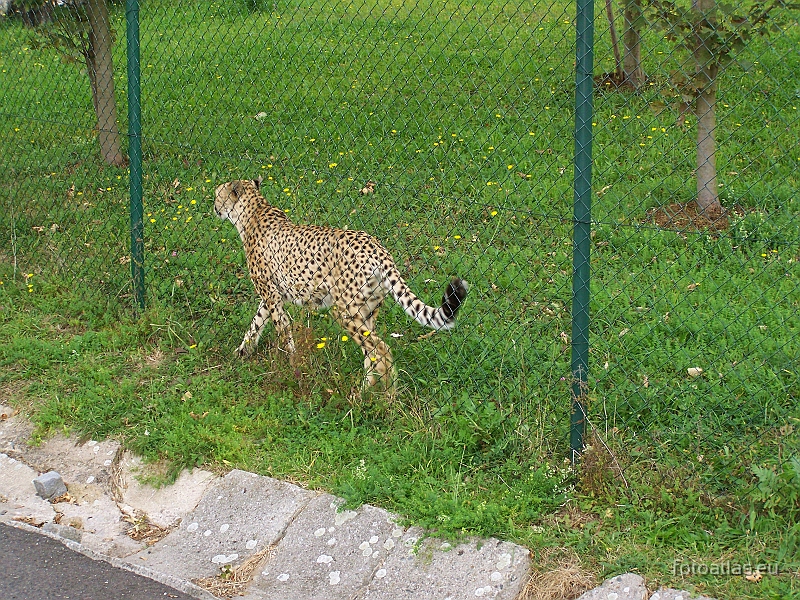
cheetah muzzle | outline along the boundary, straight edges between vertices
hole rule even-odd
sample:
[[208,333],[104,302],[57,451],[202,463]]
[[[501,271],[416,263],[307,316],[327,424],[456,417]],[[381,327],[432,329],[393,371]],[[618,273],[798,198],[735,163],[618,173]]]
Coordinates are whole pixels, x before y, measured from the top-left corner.
[[268,319],[272,320],[278,335],[291,354],[295,349],[289,318],[284,309],[285,304],[292,303],[314,309],[329,308],[334,318],[360,346],[364,356],[365,375],[364,388],[382,379],[389,390],[394,386],[394,369],[390,348],[375,334],[375,322],[380,307],[387,294],[392,296],[410,317],[422,325],[438,331],[453,328],[456,315],[467,294],[468,286],[464,280],[454,277],[448,284],[440,307],[427,306],[409,288],[402,278],[391,256],[374,237],[364,232],[292,223],[282,210],[271,205],[260,193],[260,180],[235,180],[216,187],[214,209],[218,217],[229,220],[237,229],[243,244],[251,280],[261,300],[250,326],[236,352],[243,358],[253,353]]

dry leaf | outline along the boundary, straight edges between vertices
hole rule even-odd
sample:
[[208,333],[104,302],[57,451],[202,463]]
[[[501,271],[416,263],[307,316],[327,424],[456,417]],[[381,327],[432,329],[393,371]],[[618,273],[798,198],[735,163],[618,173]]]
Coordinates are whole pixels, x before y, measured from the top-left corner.
[[692,291],[696,289],[700,284],[698,283],[693,283],[688,285],[687,286],[687,290]]
[[753,573],[745,576],[745,580],[756,583],[760,582],[763,578],[762,574],[757,571]]
[[705,371],[701,368],[697,367],[687,368],[687,372],[689,376],[694,378],[699,376]]
[[651,103],[650,103],[649,107],[655,116],[658,116],[665,111],[667,107],[665,103],[660,101],[656,101]]
[[374,181],[368,181],[363,188],[361,188],[360,192],[362,195],[366,195],[374,193],[376,185]]

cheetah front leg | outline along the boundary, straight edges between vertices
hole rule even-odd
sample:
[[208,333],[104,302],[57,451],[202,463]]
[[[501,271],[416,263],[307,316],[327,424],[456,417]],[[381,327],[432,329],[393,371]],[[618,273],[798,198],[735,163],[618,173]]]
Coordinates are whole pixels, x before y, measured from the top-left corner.
[[259,340],[265,322],[269,315],[269,312],[263,299],[259,305],[259,307],[243,340],[236,350],[236,354],[242,358],[249,357],[254,352]]
[[267,301],[262,299],[258,309],[242,342],[236,350],[238,356],[244,358],[249,357],[254,352],[268,318],[272,321],[280,340],[291,355],[296,350],[291,332],[291,322],[280,301],[271,300]]

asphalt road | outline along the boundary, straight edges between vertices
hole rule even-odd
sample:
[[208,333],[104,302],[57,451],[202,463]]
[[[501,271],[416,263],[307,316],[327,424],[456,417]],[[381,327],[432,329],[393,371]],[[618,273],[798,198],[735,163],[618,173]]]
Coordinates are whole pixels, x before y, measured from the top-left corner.
[[0,524],[0,600],[160,600],[169,599],[190,600],[192,597],[155,581],[125,570],[116,568],[105,562],[93,560],[44,535]]

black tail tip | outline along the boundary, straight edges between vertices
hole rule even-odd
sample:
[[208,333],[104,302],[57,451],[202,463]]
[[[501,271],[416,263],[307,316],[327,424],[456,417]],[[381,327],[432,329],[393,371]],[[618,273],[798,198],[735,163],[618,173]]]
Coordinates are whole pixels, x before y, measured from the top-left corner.
[[454,277],[448,285],[444,294],[442,304],[442,310],[448,320],[454,319],[458,311],[467,295],[468,289],[468,283],[460,278]]

